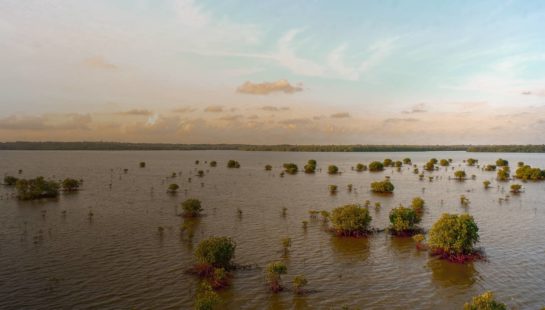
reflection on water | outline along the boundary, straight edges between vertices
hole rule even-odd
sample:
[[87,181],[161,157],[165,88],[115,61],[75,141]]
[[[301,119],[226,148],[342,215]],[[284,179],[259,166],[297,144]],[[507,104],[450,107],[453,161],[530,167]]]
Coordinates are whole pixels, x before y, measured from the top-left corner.
[[[545,154],[470,154],[462,152],[382,153],[272,153],[227,151],[61,152],[1,151],[0,174],[16,175],[21,168],[26,179],[40,175],[57,179],[72,177],[85,179],[81,192],[61,195],[58,199],[20,202],[14,198],[14,188],[0,186],[0,267],[0,289],[0,309],[60,309],[83,308],[110,309],[191,309],[199,279],[184,272],[194,264],[194,246],[208,236],[231,236],[237,244],[235,263],[258,267],[234,271],[232,286],[220,293],[228,309],[338,309],[345,305],[365,309],[459,309],[471,296],[486,290],[493,290],[499,299],[521,309],[538,309],[543,306],[545,267],[542,263],[545,244],[541,241],[545,231],[544,182],[523,182],[524,192],[504,200],[513,182],[497,183],[493,172],[465,166],[462,160],[475,156],[483,166],[501,157],[510,161],[513,171],[518,160],[545,169]],[[407,206],[416,195],[426,200],[421,226],[427,231],[443,212],[463,213],[459,195],[465,195],[471,201],[468,210],[475,218],[481,235],[479,246],[485,250],[487,261],[462,266],[438,260],[416,249],[412,240],[379,233],[363,239],[334,237],[327,231],[320,218],[310,219],[309,210],[329,211],[340,205],[370,201],[373,228],[387,228],[389,211],[401,204]],[[386,158],[401,159],[409,156],[419,168],[431,158],[453,158],[453,168],[426,173],[422,181],[409,167],[373,173],[351,171],[352,166]],[[288,290],[273,296],[266,287],[263,268],[268,263],[282,258],[280,239],[290,237],[292,241],[287,260],[288,274],[283,278]],[[278,176],[284,162],[293,162],[302,167],[311,158],[318,161],[317,173]],[[180,205],[188,197],[202,200],[205,216],[193,219],[179,217]],[[393,195],[372,195],[368,185],[389,175],[396,189]],[[298,273],[306,276],[311,294],[294,297],[290,281]],[[457,169],[464,169],[469,176],[476,174],[476,180],[458,181],[449,178]],[[174,182],[181,187],[176,195],[166,194],[166,187]],[[327,167],[336,164],[343,173],[336,176],[327,175]],[[241,169],[228,169],[225,164],[230,158],[241,162]],[[338,185],[337,195],[329,195],[328,185]],[[482,180],[491,180],[491,189],[483,190]],[[215,169],[203,163],[212,160],[219,162]],[[272,172],[263,171],[266,164],[274,166]],[[147,162],[146,168],[137,167],[140,161]],[[198,169],[205,171],[204,176],[197,176]],[[347,184],[353,184],[352,193],[347,190]],[[377,211],[374,206],[378,201],[381,206]],[[302,221],[309,221],[304,230]]]
[[433,282],[443,286],[451,286],[453,285],[465,287],[469,287],[477,281],[479,274],[475,268],[474,263],[462,264],[451,263],[444,260],[434,258],[430,258],[426,266],[431,270]]

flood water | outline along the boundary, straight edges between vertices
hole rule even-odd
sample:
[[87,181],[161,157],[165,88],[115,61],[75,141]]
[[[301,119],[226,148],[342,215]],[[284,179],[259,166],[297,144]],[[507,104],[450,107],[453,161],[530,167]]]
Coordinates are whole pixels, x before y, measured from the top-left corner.
[[[29,178],[41,175],[55,179],[72,177],[85,180],[82,188],[78,193],[61,194],[59,198],[28,202],[17,201],[13,187],[0,187],[0,309],[192,309],[199,278],[184,272],[194,264],[193,251],[199,241],[210,236],[231,236],[237,243],[235,263],[257,265],[252,269],[235,271],[231,287],[220,292],[227,309],[339,309],[344,306],[366,309],[459,309],[475,295],[492,289],[497,299],[516,309],[538,309],[545,306],[545,182],[523,182],[524,192],[501,203],[497,200],[509,194],[509,182],[495,182],[496,172],[486,172],[476,167],[467,167],[461,161],[473,156],[482,166],[501,157],[508,160],[514,173],[518,160],[540,168],[545,168],[545,154],[515,154],[447,152],[393,153],[296,153],[217,151],[1,151],[0,156],[0,174]],[[363,239],[333,237],[320,221],[309,219],[309,210],[329,210],[347,203],[382,202],[381,210],[370,209],[374,228],[387,228],[389,210],[401,204],[408,205],[415,196],[424,197],[426,205],[421,226],[428,230],[443,212],[460,213],[466,210],[474,216],[480,230],[480,247],[486,252],[487,260],[461,265],[439,260],[415,249],[413,239],[394,237],[382,232]],[[422,182],[407,165],[398,172],[393,167],[377,173],[351,171],[352,166],[386,158],[399,160],[408,156],[420,167],[431,158],[452,158],[454,167],[462,166],[469,176],[475,174],[476,180],[457,181],[447,179],[454,174],[450,168],[428,173]],[[275,295],[268,291],[263,268],[269,262],[282,259],[282,237],[293,239],[287,260],[288,272],[282,279],[288,288],[294,275],[305,274],[310,294],[296,296],[288,290]],[[194,234],[193,238],[180,234],[180,226],[185,223],[177,208],[188,197],[202,200],[205,216],[186,224]],[[308,159],[316,159],[322,171],[311,176],[303,173],[279,177],[284,162],[295,162],[301,170]],[[376,195],[369,192],[369,183],[390,176],[396,188],[393,196]],[[181,186],[178,195],[166,194],[169,183],[177,183]],[[342,175],[327,175],[329,164],[339,165]],[[241,169],[226,169],[228,159],[239,160]],[[472,201],[467,209],[461,206],[459,200],[462,193]],[[339,194],[329,195],[328,184],[339,185]],[[492,188],[485,190],[482,185],[484,179],[492,180]],[[203,162],[216,160],[219,166],[212,168]],[[197,177],[196,170],[205,170],[205,177]],[[271,172],[263,171],[266,164],[274,165]],[[302,228],[302,220],[309,220],[307,231]],[[137,166],[140,160],[148,163],[144,169]],[[355,186],[351,193],[346,190],[347,183]],[[160,225],[166,229],[162,235],[157,232]],[[182,175],[171,179],[173,171]],[[428,175],[438,176],[432,183]],[[244,213],[239,218],[237,208]]]

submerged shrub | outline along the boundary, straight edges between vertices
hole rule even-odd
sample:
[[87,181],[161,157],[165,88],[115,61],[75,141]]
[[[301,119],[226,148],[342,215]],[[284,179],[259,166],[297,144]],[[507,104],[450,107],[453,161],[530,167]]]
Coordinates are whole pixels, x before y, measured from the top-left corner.
[[493,293],[489,291],[484,293],[481,295],[476,296],[472,298],[471,302],[465,303],[464,306],[464,310],[507,310],[506,305],[502,303],[495,300]]
[[454,172],[454,175],[457,180],[461,181],[465,179],[466,177],[466,172],[462,170],[458,170]]
[[376,193],[391,193],[393,192],[395,188],[393,184],[388,180],[383,180],[385,181],[380,181],[372,182],[371,185],[371,190]]
[[187,199],[182,203],[183,215],[185,217],[198,217],[202,211],[203,210],[201,204],[200,200],[196,199]]
[[144,162],[140,162],[139,165],[140,168],[142,168],[146,167],[146,163]]
[[363,164],[359,163],[356,166],[356,171],[359,172],[365,171],[367,170],[367,166]]
[[265,170],[267,171],[271,171],[272,170],[272,166],[270,164],[266,164],[268,165],[265,165]]
[[509,162],[507,160],[500,158],[497,160],[496,161],[496,165],[500,167],[508,166],[509,164]]
[[194,310],[213,310],[220,309],[220,304],[221,306],[222,301],[220,297],[207,282],[203,282],[200,287],[196,296]]
[[230,238],[226,237],[210,237],[210,238],[203,240],[199,243],[195,252],[195,257],[199,263],[209,265],[218,268],[222,268],[229,269],[231,266],[231,261],[234,256],[236,245],[234,241]]
[[532,167],[528,165],[524,165],[517,168],[517,169],[515,173],[515,177],[519,179],[536,181],[545,179],[545,170],[542,170],[538,168],[532,168]]
[[337,192],[338,186],[336,185],[329,185],[328,188],[329,188],[329,192],[332,194],[335,194]]
[[496,165],[491,165],[489,164],[485,166],[484,170],[487,171],[496,171],[496,167],[497,169]]
[[423,199],[420,197],[414,197],[411,204],[412,209],[420,216],[420,215],[423,211],[423,210],[425,203],[424,199]]
[[483,185],[485,189],[488,189],[490,186],[491,182],[487,180],[485,180],[484,182],[483,180]]
[[216,161],[212,161],[209,163],[210,167],[216,167],[217,166],[217,162]]
[[331,174],[337,174],[339,170],[337,166],[333,165],[329,165],[328,168],[328,173]]
[[478,161],[479,160],[472,158],[470,158],[466,160],[467,165],[470,166],[474,166]]
[[500,181],[505,181],[509,180],[510,176],[509,170],[504,168],[498,170],[497,175],[497,179]]
[[375,172],[379,171],[383,171],[384,169],[384,164],[378,161],[374,161],[369,164],[369,171]]
[[429,171],[433,171],[435,170],[435,166],[434,162],[431,161],[427,162],[424,166],[424,170]]
[[393,162],[391,159],[387,158],[388,159],[384,159],[383,164],[386,167],[392,166]]
[[61,184],[64,191],[77,191],[79,188],[81,184],[82,183],[78,180],[70,178],[67,178],[63,180]]
[[394,234],[399,235],[410,234],[416,230],[416,224],[420,223],[420,218],[416,212],[413,208],[408,208],[401,206],[397,208],[394,208],[390,211],[389,218],[391,224],[390,227],[390,231]]
[[281,282],[281,275],[286,274],[287,272],[287,267],[285,263],[281,261],[277,261],[268,264],[266,268],[266,275],[271,291],[276,293],[284,289]]
[[403,163],[408,165],[412,164],[412,162],[410,158],[404,158],[403,161]]
[[448,166],[449,166],[450,163],[449,162],[447,159],[441,159],[439,164],[441,165],[439,166],[445,166],[443,167]]
[[429,245],[436,253],[443,254],[447,257],[452,257],[474,253],[474,245],[479,239],[478,228],[472,216],[468,214],[460,214],[462,215],[444,213],[438,221],[434,223],[429,233]]
[[369,225],[372,219],[367,208],[352,204],[335,208],[331,213],[331,217],[330,217],[333,229],[337,234],[345,236],[361,236],[366,235],[369,231]]
[[298,275],[294,277],[292,282],[293,284],[294,290],[296,294],[300,294],[303,293],[303,289],[308,283],[308,281],[304,275]]
[[233,160],[229,160],[227,164],[227,167],[230,168],[240,168],[240,165],[238,161]]
[[315,173],[316,168],[317,164],[316,160],[308,160],[307,164],[304,167],[305,174],[306,173]]
[[298,166],[296,164],[292,163],[284,163],[283,165],[285,173],[292,174],[292,175],[297,173],[298,171]]
[[518,184],[513,184],[509,187],[511,188],[511,192],[514,193],[520,193],[521,189],[522,189],[522,185]]
[[4,185],[10,186],[14,186],[18,180],[18,178],[11,176],[5,176],[4,179]]
[[396,161],[395,163],[395,167],[399,168],[402,167],[403,163],[400,161]]
[[54,181],[49,181],[40,176],[34,179],[21,179],[17,180],[16,184],[16,188],[18,193],[17,197],[21,200],[30,200],[44,198],[49,198],[58,196],[60,186],[58,182]]
[[174,183],[173,183],[169,185],[167,190],[169,193],[173,193],[177,192],[178,188],[179,190],[179,185]]

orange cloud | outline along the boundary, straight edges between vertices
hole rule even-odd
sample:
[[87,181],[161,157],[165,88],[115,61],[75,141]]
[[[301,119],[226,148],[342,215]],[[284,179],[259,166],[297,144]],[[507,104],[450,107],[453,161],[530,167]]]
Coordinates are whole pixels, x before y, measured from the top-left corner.
[[271,93],[278,92],[282,92],[288,94],[290,94],[304,90],[301,85],[292,85],[286,80],[279,80],[274,82],[253,83],[249,81],[246,82],[237,88],[237,92],[246,94],[261,95],[267,95]]

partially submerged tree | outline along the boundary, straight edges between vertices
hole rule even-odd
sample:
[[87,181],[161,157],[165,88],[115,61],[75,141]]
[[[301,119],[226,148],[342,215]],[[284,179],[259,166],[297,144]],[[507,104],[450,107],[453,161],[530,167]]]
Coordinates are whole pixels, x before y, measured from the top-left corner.
[[545,180],[545,170],[542,170],[538,168],[532,168],[532,167],[528,165],[519,166],[515,173],[515,177],[519,179],[536,181]]
[[483,185],[485,189],[488,189],[490,186],[491,182],[489,180],[485,180],[484,182],[483,180]]
[[458,170],[454,172],[454,175],[457,180],[461,181],[465,180],[466,176],[466,172],[462,170]]
[[329,185],[328,187],[330,194],[334,194],[337,193],[338,187],[337,185]]
[[464,262],[476,258],[474,248],[475,243],[479,240],[478,228],[472,216],[468,214],[452,214],[444,213],[441,217],[432,227],[429,233],[429,245],[433,254],[439,255],[443,258],[456,262]]
[[508,166],[509,164],[509,162],[507,160],[500,158],[497,160],[496,161],[496,165],[500,167]]
[[174,183],[173,183],[169,185],[167,191],[169,193],[176,193],[179,188],[179,185]]
[[191,198],[186,200],[182,203],[183,215],[185,217],[198,217],[202,211],[203,210],[201,204],[200,200]]
[[287,272],[287,267],[285,263],[281,261],[277,261],[268,264],[266,268],[266,275],[271,291],[275,293],[283,290],[281,279],[281,275],[286,274]]
[[412,199],[411,205],[412,209],[416,212],[416,214],[420,217],[423,212],[424,207],[425,203],[424,199],[423,199],[420,197],[416,197]]
[[200,287],[197,293],[195,301],[194,310],[219,310],[222,303],[221,297],[215,292],[210,284],[203,282]]
[[230,237],[211,237],[210,238],[202,240],[198,245],[195,251],[195,257],[199,264],[211,266],[217,268],[223,268],[227,270],[232,267],[231,261],[235,254],[236,244]]
[[404,158],[403,161],[404,164],[408,165],[412,164],[412,162],[410,158]]
[[333,165],[329,165],[328,168],[328,173],[331,174],[337,174],[339,170],[337,166]]
[[450,163],[449,162],[447,159],[441,159],[439,164],[441,165],[439,166],[445,166],[443,167],[449,166]]
[[209,167],[216,167],[217,166],[217,162],[215,161],[211,161],[209,165],[211,166]]
[[392,166],[393,162],[391,159],[387,158],[388,159],[384,159],[383,164],[385,167],[389,167]]
[[505,167],[499,170],[498,169],[497,175],[497,179],[500,181],[508,181],[510,177],[510,175],[509,170]]
[[292,283],[293,284],[294,292],[297,294],[303,294],[304,292],[304,288],[308,283],[308,281],[304,275],[298,275],[294,277]]
[[140,162],[139,165],[140,168],[142,168],[146,167],[146,163],[144,162]]
[[297,173],[298,171],[298,166],[296,164],[292,163],[285,163],[283,164],[284,170],[285,172],[292,175]]
[[305,173],[315,173],[316,168],[317,164],[316,160],[308,160],[307,164],[304,167]]
[[513,184],[509,187],[511,188],[511,192],[517,194],[521,192],[522,186],[521,184]]
[[374,172],[383,171],[384,169],[384,164],[378,161],[374,161],[369,164],[369,171]]
[[41,176],[34,179],[21,179],[17,180],[16,184],[17,194],[18,199],[23,200],[31,200],[43,198],[48,198],[57,197],[59,193],[60,184],[58,182],[50,180],[46,180]]
[[229,160],[227,164],[227,167],[230,168],[240,168],[240,165],[238,161],[233,160]]
[[13,176],[5,176],[4,179],[4,185],[10,186],[14,186],[18,180],[19,179]]
[[464,306],[464,310],[507,310],[506,305],[502,303],[495,300],[492,292],[489,291],[477,296],[472,298],[471,302],[465,303]]
[[372,219],[368,209],[357,205],[352,204],[335,208],[331,213],[332,230],[338,235],[345,236],[366,236],[369,232],[369,225]]
[[367,170],[367,166],[361,163],[358,163],[356,166],[356,171],[358,172],[362,172]]
[[393,184],[388,180],[385,180],[381,181],[371,182],[371,190],[376,193],[391,193],[393,192],[395,188]]
[[478,160],[473,158],[470,158],[466,160],[467,165],[470,166],[474,166],[477,162],[478,164]]
[[484,169],[486,171],[496,171],[496,167],[497,169],[496,165],[493,165],[489,164],[485,166]]
[[391,224],[389,228],[390,232],[395,235],[412,235],[417,229],[416,224],[420,223],[420,218],[413,208],[406,208],[401,205],[397,208],[394,208],[390,211],[389,218]]
[[78,180],[71,178],[67,178],[63,180],[61,184],[63,190],[69,192],[78,190],[81,184],[82,183]]
[[272,166],[270,164],[266,164],[268,165],[265,165],[265,170],[267,171],[271,171],[272,170]]

